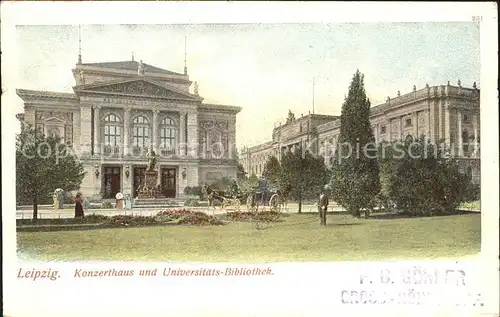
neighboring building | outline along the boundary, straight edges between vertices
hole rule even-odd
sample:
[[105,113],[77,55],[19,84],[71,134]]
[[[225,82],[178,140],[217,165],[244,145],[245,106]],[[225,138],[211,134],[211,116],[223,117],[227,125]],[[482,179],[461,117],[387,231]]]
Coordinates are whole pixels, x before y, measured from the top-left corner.
[[185,186],[195,186],[224,177],[235,179],[237,170],[236,150],[234,146],[236,135],[236,114],[242,109],[234,106],[203,103],[203,98],[198,95],[198,84],[194,82],[194,93],[190,92],[191,83],[185,66],[184,74],[176,73],[133,60],[120,62],[96,63],[81,63],[81,58],[72,71],[76,82],[72,93],[25,90],[17,90],[17,94],[24,102],[24,120],[47,135],[57,135],[73,148],[83,163],[86,174],[81,187],[82,194],[92,199],[113,198],[118,191],[136,197],[138,186],[143,182],[147,163],[146,153],[153,147],[157,155],[158,183],[166,197],[183,197]]
[[[387,97],[386,103],[371,108],[370,119],[376,142],[400,140],[410,135],[414,137],[424,135],[432,142],[444,141],[451,151],[451,155],[460,158],[461,166],[472,175],[474,182],[480,182],[480,151],[479,90],[474,82],[473,88],[464,88],[459,81],[457,86],[448,85],[429,87],[417,90],[415,86],[412,92],[392,98]],[[265,162],[269,156],[275,156],[279,159],[283,150],[294,150],[302,146],[309,149],[313,154],[324,156],[326,165],[330,165],[330,158],[335,147],[340,133],[340,118],[333,116],[323,116],[312,114],[296,119],[289,112],[289,119],[285,125],[281,125],[273,130],[273,140],[263,144],[243,149],[239,157],[240,162],[248,173],[262,174]],[[320,122],[325,119],[329,122]]]

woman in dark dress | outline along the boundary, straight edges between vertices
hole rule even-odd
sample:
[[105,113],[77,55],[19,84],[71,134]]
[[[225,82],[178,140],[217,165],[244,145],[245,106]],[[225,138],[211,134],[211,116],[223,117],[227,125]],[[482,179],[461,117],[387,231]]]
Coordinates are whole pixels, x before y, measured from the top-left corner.
[[75,199],[75,218],[79,218],[79,217],[83,218],[84,216],[84,212],[82,203],[83,203],[82,197],[81,193],[77,193]]

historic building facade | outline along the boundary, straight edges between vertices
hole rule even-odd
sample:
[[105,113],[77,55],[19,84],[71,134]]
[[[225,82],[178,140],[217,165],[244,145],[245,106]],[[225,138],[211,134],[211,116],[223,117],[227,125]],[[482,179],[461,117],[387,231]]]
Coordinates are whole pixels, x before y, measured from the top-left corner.
[[[480,133],[479,90],[474,82],[473,88],[463,88],[459,80],[458,85],[427,86],[419,90],[414,86],[413,91],[402,95],[398,92],[397,96],[392,98],[388,97],[385,103],[371,108],[370,119],[376,143],[405,139],[409,134],[413,137],[424,135],[432,142],[437,143],[443,141],[451,151],[450,155],[459,158],[462,167],[471,173],[474,181],[479,183],[480,177]],[[261,175],[266,161],[269,156],[279,157],[284,150],[294,150],[302,146],[309,149],[314,154],[323,156],[328,167],[331,163],[330,158],[335,147],[340,133],[340,118],[333,116],[323,116],[312,114],[296,119],[290,112],[286,124],[274,128],[272,140],[263,144],[243,149],[239,154],[239,160],[246,172]]]
[[86,174],[80,189],[83,195],[94,199],[114,197],[117,192],[136,196],[138,187],[143,183],[147,164],[146,153],[153,149],[157,156],[158,183],[165,197],[174,198],[183,197],[185,186],[197,186],[205,182],[211,182],[222,177],[236,178],[237,160],[235,145],[236,131],[236,115],[242,109],[234,106],[203,103],[203,98],[198,95],[198,86],[195,81],[193,92],[189,92],[192,85],[185,66],[184,75],[132,60],[130,61],[102,63],[78,63],[72,71],[76,82],[72,93],[64,93],[18,89],[17,94],[24,102],[24,120],[47,135],[59,136],[67,144],[73,148],[83,164]]

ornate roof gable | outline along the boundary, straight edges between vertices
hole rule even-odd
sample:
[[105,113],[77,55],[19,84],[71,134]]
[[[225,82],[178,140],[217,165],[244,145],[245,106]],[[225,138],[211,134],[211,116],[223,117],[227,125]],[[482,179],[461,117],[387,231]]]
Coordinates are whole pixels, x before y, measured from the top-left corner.
[[86,92],[137,96],[142,96],[171,99],[175,99],[197,101],[203,100],[203,98],[177,89],[172,87],[168,87],[150,80],[142,79],[136,79],[138,80],[116,82],[100,83],[73,87],[76,93]]

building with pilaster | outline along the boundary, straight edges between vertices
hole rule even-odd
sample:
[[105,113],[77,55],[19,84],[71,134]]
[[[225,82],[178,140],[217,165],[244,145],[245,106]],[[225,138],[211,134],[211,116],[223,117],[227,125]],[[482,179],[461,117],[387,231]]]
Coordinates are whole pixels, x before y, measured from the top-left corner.
[[[444,142],[450,151],[450,155],[459,159],[462,167],[466,172],[471,173],[474,182],[479,183],[480,179],[480,92],[475,83],[472,88],[464,88],[459,80],[457,86],[445,85],[431,87],[427,85],[419,90],[414,86],[413,91],[402,95],[398,92],[396,97],[387,97],[386,102],[371,108],[370,119],[376,142],[388,142],[405,139],[409,135],[413,137],[424,135],[433,143]],[[323,156],[328,167],[331,163],[330,159],[336,146],[340,132],[340,116],[323,116],[312,114],[296,119],[289,114],[289,120],[283,125],[274,128],[271,141],[256,146],[243,148],[239,154],[239,160],[246,172],[261,175],[266,161],[269,156],[276,156],[279,160],[281,151],[294,150],[300,147],[308,149],[314,154]]]
[[17,95],[24,101],[24,120],[47,135],[59,136],[77,154],[84,166],[86,174],[80,189],[83,195],[92,199],[113,198],[118,191],[136,197],[138,188],[143,182],[147,164],[146,153],[153,149],[157,156],[158,183],[165,197],[178,198],[184,196],[184,187],[197,186],[205,182],[212,182],[223,177],[236,179],[237,159],[235,146],[236,130],[236,114],[242,109],[235,106],[204,103],[195,81],[192,93],[189,89],[193,83],[189,78],[186,66],[183,74],[162,69],[133,59],[129,61],[97,63],[81,63],[81,57],[72,71],[76,82],[72,93],[65,93],[17,89]]

